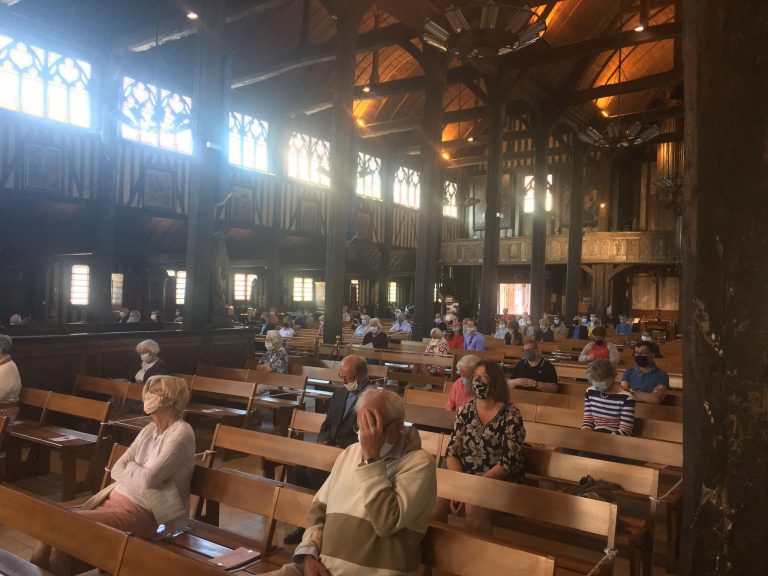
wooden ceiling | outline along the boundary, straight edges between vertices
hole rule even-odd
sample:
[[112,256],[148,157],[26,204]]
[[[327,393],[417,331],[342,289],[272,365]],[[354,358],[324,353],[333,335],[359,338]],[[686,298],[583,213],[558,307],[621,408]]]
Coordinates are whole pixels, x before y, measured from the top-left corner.
[[[539,43],[502,58],[504,69],[515,77],[513,99],[525,107],[556,110],[560,121],[576,128],[601,120],[601,111],[610,116],[672,107],[679,110],[682,76],[680,53],[681,24],[675,20],[677,0],[530,0],[526,3],[546,18],[547,29]],[[228,0],[227,40],[233,52],[233,103],[267,117],[294,117],[325,132],[331,117],[331,81],[334,71],[335,22],[320,0]],[[199,0],[20,0],[11,7],[0,6],[1,16],[12,16],[19,25],[34,23],[40,37],[52,30],[98,54],[112,53],[123,67],[171,80],[190,92],[193,75],[195,24],[186,18],[187,11],[196,9]],[[388,147],[413,145],[407,131],[418,127],[424,104],[422,69],[418,59],[423,23],[428,17],[446,25],[443,14],[450,3],[461,7],[482,5],[485,0],[375,0],[361,23],[356,75],[357,97],[352,111],[362,124],[361,135]],[[447,115],[443,141],[454,141],[483,135],[483,81],[475,67],[454,57],[443,102]],[[646,5],[649,13],[648,27],[642,32],[633,31]],[[620,97],[616,97],[620,45],[622,56]],[[378,84],[369,94],[361,89],[372,80]],[[375,59],[378,69],[372,76]]]

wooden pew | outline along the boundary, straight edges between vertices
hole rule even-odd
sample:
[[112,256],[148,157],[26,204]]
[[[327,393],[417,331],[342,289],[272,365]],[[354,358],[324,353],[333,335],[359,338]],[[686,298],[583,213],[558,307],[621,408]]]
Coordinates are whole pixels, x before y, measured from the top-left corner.
[[190,416],[209,418],[220,420],[241,420],[243,428],[249,425],[256,391],[256,384],[252,382],[220,379],[196,375],[192,384],[191,395],[221,400],[241,404],[245,408],[235,408],[221,404],[207,403],[202,403],[198,401],[193,401],[188,404],[185,410],[185,417]]
[[422,563],[431,569],[439,570],[441,574],[460,576],[496,575],[513,576],[551,576],[555,574],[555,559],[550,556],[541,555],[521,549],[503,544],[444,525],[430,525],[422,543]]
[[128,539],[128,535],[118,530],[86,519],[59,507],[5,486],[0,486],[0,524],[21,532],[29,537],[47,544],[79,560],[111,574],[118,574],[122,558]]
[[632,575],[650,574],[653,560],[653,537],[656,513],[659,481],[659,471],[651,467],[612,462],[598,459],[572,455],[550,450],[537,449],[527,446],[524,449],[526,479],[536,478],[542,488],[550,480],[555,480],[558,484],[563,481],[576,485],[586,476],[618,484],[622,489],[615,494],[621,499],[631,499],[646,511],[639,516],[632,516],[622,513],[619,518],[618,542],[629,554]]
[[289,426],[292,411],[297,408],[303,408],[307,382],[307,378],[303,376],[253,371],[249,374],[249,380],[259,385],[266,385],[278,389],[261,395],[254,398],[252,405],[255,408],[266,408],[273,411],[275,415],[273,419],[275,423],[275,430],[282,436],[286,435]]
[[198,364],[195,373],[197,376],[201,376],[226,380],[230,380],[244,382],[248,382],[249,369],[224,367],[208,365]]
[[[503,537],[506,542],[542,554],[555,557],[557,566],[578,574],[588,574],[602,557],[602,549],[615,550],[615,539],[618,515],[617,504],[561,493],[444,469],[437,469],[438,497],[461,502],[513,515],[515,519],[502,523],[511,529],[496,533],[497,537]],[[599,543],[597,555],[592,551],[574,556],[571,545],[566,553],[563,539],[559,543],[554,537],[553,528],[564,532],[564,542],[574,544],[567,538],[577,532],[588,534]],[[546,537],[531,536],[538,532],[526,528],[529,523],[546,524]]]
[[336,447],[319,444],[313,444],[312,450],[307,450],[307,443],[300,440],[226,426],[219,424],[215,430],[210,449],[204,461],[207,466],[212,467],[217,451],[227,450],[260,457],[267,461],[290,466],[298,464],[320,470],[330,471],[341,449]]
[[456,419],[456,413],[451,411],[447,411],[441,408],[437,408],[415,405],[417,404],[405,404],[405,421],[414,424],[420,429],[424,428],[428,430],[441,431],[452,430]]
[[128,540],[120,567],[114,576],[159,576],[178,575],[201,576],[223,576],[230,573],[205,561],[202,557],[198,559],[183,556],[166,547],[157,545],[133,537]]
[[126,380],[115,380],[87,375],[79,373],[76,378],[72,393],[73,396],[96,395],[100,399],[108,402],[112,399],[114,399],[116,410],[123,410],[130,383]]
[[[98,481],[97,476],[103,460],[101,451],[109,409],[108,403],[58,393],[22,388],[20,399],[21,404],[43,409],[39,421],[19,420],[9,429],[7,448],[7,463],[10,479],[18,479],[23,473],[37,475],[48,473],[50,464],[49,450],[59,452],[61,458],[62,500],[72,500],[80,488],[93,488]],[[47,420],[50,413],[56,413],[89,421],[98,432],[94,434],[49,424]],[[88,461],[85,483],[77,482],[77,461],[79,457]],[[22,464],[20,447],[24,444],[31,444],[35,449],[36,454]]]
[[290,424],[288,431],[288,437],[303,440],[305,433],[318,434],[325,419],[325,415],[320,413],[306,411],[297,409],[293,411]]
[[642,438],[613,435],[585,430],[576,430],[572,428],[536,422],[525,422],[527,443],[568,449],[594,453],[646,463],[650,463],[681,468],[683,461],[682,444]]

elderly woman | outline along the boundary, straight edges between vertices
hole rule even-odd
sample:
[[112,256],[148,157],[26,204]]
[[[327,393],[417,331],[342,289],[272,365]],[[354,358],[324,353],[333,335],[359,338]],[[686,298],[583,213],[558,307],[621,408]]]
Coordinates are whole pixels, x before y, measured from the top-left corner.
[[633,434],[635,406],[635,401],[631,392],[624,390],[616,379],[617,370],[609,360],[599,359],[591,362],[587,368],[587,376],[591,386],[585,391],[583,418],[581,428],[585,430],[591,430],[613,434],[629,436]]
[[467,403],[474,398],[472,383],[472,376],[476,367],[480,360],[477,356],[471,355],[465,355],[457,362],[456,366],[460,377],[453,383],[445,409],[451,411],[457,411]]
[[[475,368],[472,385],[475,397],[459,410],[446,453],[446,467],[451,470],[490,478],[521,482],[524,476],[522,451],[525,434],[521,413],[509,400],[509,392],[503,371],[497,363],[490,361],[480,361]],[[491,510],[466,504],[467,529],[488,535],[492,533]],[[462,502],[438,499],[433,518],[445,522],[449,510],[455,514],[460,513],[465,506]]]
[[[436,327],[431,329],[430,334],[431,339],[425,350],[425,354],[440,355],[448,355],[448,341],[443,337],[444,335],[443,331]],[[444,366],[434,365],[427,365],[426,370],[430,375],[437,376],[442,376],[446,374],[446,370]]]
[[271,330],[267,332],[265,340],[265,351],[256,368],[257,371],[268,372],[274,372],[287,374],[289,369],[289,360],[288,353],[284,345],[284,341],[277,330]]
[[147,339],[141,342],[136,346],[136,352],[139,356],[142,365],[134,377],[134,381],[138,383],[144,383],[153,376],[169,374],[168,368],[163,360],[159,358],[160,349],[159,345],[156,341]]
[[389,340],[388,336],[382,331],[380,322],[378,318],[371,318],[369,322],[369,329],[363,337],[362,345],[366,345],[372,343],[373,347],[379,349],[384,349],[388,348]]
[[4,416],[10,421],[14,420],[18,414],[19,410],[19,398],[21,387],[21,381],[18,369],[16,365],[11,358],[10,353],[12,345],[12,338],[6,335],[0,334],[0,416]]
[[279,331],[280,338],[291,338],[295,336],[295,332],[293,328],[287,319],[283,324]]
[[[159,524],[170,520],[164,517],[156,518],[161,512],[152,508],[159,498],[166,500],[178,500],[178,509],[185,512],[189,510],[190,484],[194,467],[195,439],[192,427],[181,418],[189,399],[189,393],[185,379],[171,376],[154,376],[145,383],[143,391],[144,411],[151,416],[152,422],[143,429],[128,449],[112,468],[111,476],[114,481],[110,488],[101,492],[83,507],[96,503],[91,509],[81,509],[77,513],[89,519],[147,539],[156,534]],[[34,550],[31,560],[35,564],[58,575],[71,574],[71,560],[68,556],[40,542]]]
[[363,337],[368,330],[368,323],[370,320],[370,316],[366,315],[361,315],[361,322],[354,332],[354,337]]

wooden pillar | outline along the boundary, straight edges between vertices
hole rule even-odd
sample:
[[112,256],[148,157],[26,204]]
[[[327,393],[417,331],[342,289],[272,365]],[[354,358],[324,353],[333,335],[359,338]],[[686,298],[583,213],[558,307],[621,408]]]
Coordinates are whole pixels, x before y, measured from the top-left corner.
[[768,282],[768,205],[765,194],[768,183],[768,97],[768,44],[764,35],[768,25],[768,4],[762,0],[684,0],[685,119],[684,246],[683,258],[684,396],[684,466],[681,576],[733,575],[756,576],[766,573],[765,551],[768,547],[768,408],[768,309],[765,305],[765,287]]
[[333,6],[337,37],[336,60],[333,100],[333,120],[331,146],[331,183],[327,235],[324,343],[333,343],[342,330],[342,307],[345,301],[346,255],[350,208],[353,204],[356,184],[357,151],[356,146],[356,125],[352,110],[354,95],[355,65],[359,23],[371,2],[367,1],[338,0]]
[[571,147],[571,192],[569,222],[568,251],[568,259],[566,277],[566,296],[564,321],[569,321],[578,313],[579,293],[581,274],[582,241],[583,233],[582,221],[583,201],[584,146],[574,141]]
[[543,312],[547,311],[545,286],[546,278],[545,262],[546,258],[546,229],[547,215],[546,211],[547,171],[547,160],[549,136],[549,127],[538,113],[534,119],[533,126],[535,154],[534,169],[534,211],[532,215],[532,231],[531,276],[531,304],[530,315],[535,323],[542,317]]
[[394,175],[397,167],[390,154],[382,158],[381,175],[384,206],[384,234],[378,273],[378,290],[376,306],[378,316],[382,316],[386,313],[388,304],[388,287],[391,262],[391,252],[393,239],[394,219]]
[[[265,280],[265,307],[267,311],[272,308],[279,309],[282,283],[281,272],[281,261],[280,252],[283,236],[283,227],[282,223],[284,194],[281,184],[276,184],[271,191],[273,195],[272,202],[272,234],[269,253],[267,257]],[[274,174],[286,174],[284,165],[285,151],[291,136],[291,132],[285,117],[270,136],[270,164]]]
[[501,78],[485,79],[488,87],[488,125],[489,140],[486,188],[486,204],[483,261],[480,286],[480,297],[479,329],[481,333],[488,334],[494,332],[498,298],[499,225],[499,216],[502,181],[502,152],[506,102]]
[[429,334],[434,316],[434,286],[437,280],[439,249],[438,236],[442,218],[442,200],[443,190],[441,153],[443,110],[443,96],[446,80],[447,58],[431,46],[425,45],[422,62],[426,77],[424,117],[421,133],[421,149],[422,169],[420,175],[420,205],[418,217],[415,287],[414,301],[415,307],[415,315],[412,328],[412,339],[419,341]]
[[116,117],[111,111],[119,98],[121,76],[114,65],[111,63],[104,67],[102,84],[100,90],[102,106],[100,133],[102,142],[98,149],[97,195],[94,210],[94,218],[96,226],[96,242],[93,252],[93,263],[91,269],[91,283],[90,320],[107,323],[115,321],[111,303],[111,276],[114,266],[115,204],[118,145],[118,129]]
[[225,318],[223,306],[212,307],[212,284],[216,281],[213,264],[215,221],[214,206],[223,196],[227,171],[228,120],[230,88],[230,58],[224,41],[226,4],[215,0],[204,0],[201,5],[199,31],[196,38],[196,70],[193,97],[194,131],[187,241],[187,276],[183,330],[199,330],[208,328],[214,323],[215,315]]

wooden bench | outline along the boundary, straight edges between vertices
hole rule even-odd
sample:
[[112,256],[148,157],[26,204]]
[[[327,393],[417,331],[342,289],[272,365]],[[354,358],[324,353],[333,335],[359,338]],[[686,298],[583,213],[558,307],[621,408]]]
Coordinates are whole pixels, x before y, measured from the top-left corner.
[[[505,529],[496,531],[494,535],[508,543],[537,553],[555,557],[557,568],[565,570],[567,574],[588,574],[603,556],[602,550],[615,550],[615,538],[618,516],[616,504],[581,497],[444,469],[437,469],[437,485],[438,497],[458,501],[515,516],[507,522],[504,518],[499,518]],[[585,551],[577,556],[573,554],[573,537],[576,533],[589,535],[599,543],[594,550]],[[552,532],[562,531],[562,538],[559,542]],[[610,574],[612,567],[608,567],[600,574]],[[570,545],[566,553],[566,542]]]
[[79,372],[76,378],[72,393],[73,395],[89,397],[92,395],[98,396],[100,399],[108,402],[112,399],[117,410],[123,410],[128,391],[129,383],[127,380],[116,380],[86,375]]
[[188,404],[185,410],[185,417],[190,416],[209,418],[220,420],[240,420],[243,427],[249,426],[257,385],[253,382],[220,379],[196,375],[192,383],[191,394],[192,398],[202,396],[228,402],[234,402],[244,406],[244,408],[237,408],[217,403],[204,403],[193,401]]
[[[617,484],[622,488],[615,493],[620,502],[619,529],[617,535],[618,545],[627,551],[630,559],[630,572],[632,576],[641,574],[650,575],[653,559],[653,541],[659,482],[659,471],[651,467],[612,462],[598,459],[572,455],[550,450],[537,449],[527,446],[524,449],[526,480],[536,479],[540,487],[546,487],[554,481],[556,490],[563,481],[576,486],[584,476]],[[629,498],[642,510],[639,516],[622,513],[621,503]]]
[[[57,393],[27,388],[21,388],[20,404],[42,409],[39,420],[18,420],[9,428],[7,448],[7,465],[9,479],[17,479],[26,475],[39,475],[47,473],[50,468],[50,449],[59,452],[61,459],[62,500],[73,499],[80,488],[92,488],[96,485],[98,472],[103,464],[102,448],[109,410],[109,403]],[[51,412],[77,418],[90,424],[98,432],[94,434],[46,423]],[[77,458],[88,460],[85,482],[77,481]],[[25,463],[21,460],[21,448],[24,443],[34,447]]]
[[303,440],[306,433],[315,434],[319,434],[322,425],[325,419],[325,415],[320,413],[301,410],[298,409],[293,411],[289,428],[288,429],[288,437]]
[[441,574],[460,576],[496,575],[513,576],[551,576],[555,574],[555,562],[554,558],[503,544],[444,525],[430,525],[422,543],[422,564],[431,569],[439,570]]
[[[18,531],[33,539],[43,542],[79,560],[110,574],[119,574],[119,569],[128,540],[128,535],[118,530],[86,519],[60,507],[5,486],[0,486],[0,524]],[[0,563],[0,573],[10,573],[4,570]]]
[[[167,576],[171,574],[198,576],[223,576],[227,574],[232,574],[207,562],[205,557],[194,558],[178,554],[167,546],[162,546],[132,537],[128,540],[119,570],[113,576]],[[247,576],[248,572],[233,572]]]
[[248,379],[257,385],[266,385],[276,389],[255,397],[251,405],[255,408],[266,408],[273,411],[276,432],[282,436],[285,436],[290,423],[291,413],[295,408],[303,408],[307,382],[306,376],[282,374],[270,372],[262,372],[252,371]]
[[244,382],[248,382],[249,369],[224,367],[208,365],[198,364],[194,373],[198,376]]

